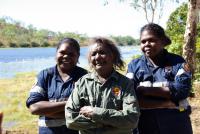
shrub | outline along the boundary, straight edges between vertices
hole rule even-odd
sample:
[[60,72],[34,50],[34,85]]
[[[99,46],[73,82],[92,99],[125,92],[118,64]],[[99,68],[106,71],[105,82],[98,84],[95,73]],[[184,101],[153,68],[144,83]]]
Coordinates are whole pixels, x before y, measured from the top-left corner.
[[34,47],[39,47],[41,45],[35,42],[31,42],[31,46]]
[[11,43],[13,42],[9,43],[9,47],[14,47],[14,48],[18,47],[16,43]]

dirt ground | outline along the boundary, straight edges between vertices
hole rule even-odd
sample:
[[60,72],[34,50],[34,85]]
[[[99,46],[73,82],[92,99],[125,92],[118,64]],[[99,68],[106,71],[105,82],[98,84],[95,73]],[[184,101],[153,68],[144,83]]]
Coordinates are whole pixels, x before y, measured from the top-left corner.
[[192,111],[191,118],[193,130],[193,134],[200,134],[200,82],[198,83],[196,83],[194,87],[195,89],[195,96],[196,97],[192,98],[189,99],[191,107],[192,107]]

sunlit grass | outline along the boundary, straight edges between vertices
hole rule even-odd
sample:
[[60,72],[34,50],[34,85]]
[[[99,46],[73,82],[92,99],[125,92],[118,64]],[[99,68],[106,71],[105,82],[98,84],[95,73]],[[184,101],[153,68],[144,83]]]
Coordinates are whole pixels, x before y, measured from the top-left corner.
[[29,91],[32,86],[34,82],[35,77],[35,73],[19,73],[21,74],[17,74],[15,78],[9,79],[0,79],[0,110],[3,112],[4,116],[3,125],[3,129],[8,130],[16,131],[27,132],[32,134],[37,133],[37,118],[39,117],[31,115],[27,108],[26,107],[26,100],[29,94]]

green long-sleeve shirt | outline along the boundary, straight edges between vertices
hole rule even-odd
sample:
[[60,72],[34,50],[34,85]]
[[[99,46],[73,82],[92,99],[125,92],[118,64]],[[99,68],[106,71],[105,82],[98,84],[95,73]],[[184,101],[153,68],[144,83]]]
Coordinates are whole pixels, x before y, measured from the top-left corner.
[[[129,79],[115,71],[114,71],[107,81],[103,84],[101,84],[97,77],[95,73],[90,73],[81,78],[75,85],[75,88],[69,98],[65,107],[65,113],[67,126],[72,129],[80,130],[80,134],[131,134],[133,129],[137,127],[139,116],[139,108],[134,89],[133,83]],[[91,120],[80,114],[79,113],[80,108],[84,106],[90,106],[94,107],[94,113]]]

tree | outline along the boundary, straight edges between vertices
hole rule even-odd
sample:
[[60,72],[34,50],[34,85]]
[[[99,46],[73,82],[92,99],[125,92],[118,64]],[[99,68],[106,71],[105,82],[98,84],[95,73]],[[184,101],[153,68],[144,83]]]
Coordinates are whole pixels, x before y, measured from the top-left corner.
[[[181,54],[183,53],[184,35],[186,27],[186,23],[188,10],[188,4],[184,3],[179,7],[172,13],[171,14],[167,23],[167,26],[166,31],[168,35],[169,35],[172,40],[172,44],[168,46],[168,50],[174,53],[182,55]],[[193,58],[197,60],[195,61],[200,61],[200,23],[198,23],[197,26],[197,33],[196,42],[193,47],[195,47],[196,51],[196,53],[194,49],[194,52],[196,56],[191,58]],[[193,73],[195,77],[194,79],[196,80],[200,80],[200,64],[199,62],[195,62],[195,74],[193,71]]]
[[200,8],[200,0],[189,0],[188,5],[188,11],[186,24],[186,28],[184,36],[184,42],[185,42],[183,46],[183,56],[188,64],[189,66],[190,71],[191,69],[192,74],[194,74],[196,66],[195,67],[196,60],[195,62],[196,50],[196,45],[195,47],[197,31],[198,16]]
[[[167,0],[118,0],[121,2],[126,2],[130,3],[130,7],[131,5],[134,9],[138,10],[142,10],[144,12],[145,18],[146,19],[148,23],[155,22],[156,19],[158,23],[161,18],[163,14],[163,10],[165,3],[166,5]],[[103,5],[107,5],[109,0],[105,0],[105,4]],[[179,2],[179,0],[171,0],[171,2]]]
[[[184,33],[186,25],[187,13],[188,12],[187,5],[188,4],[184,3],[179,7],[175,10],[175,11],[170,14],[172,15],[170,15],[168,20],[167,23],[166,31],[168,35],[171,39],[173,43],[182,44],[183,44],[184,40]],[[179,53],[177,54],[182,54],[180,53]],[[181,48],[182,50],[182,47]]]
[[[188,66],[192,73],[193,75],[195,71],[195,52],[196,48],[195,46],[196,38],[197,32],[196,34],[198,18],[198,13],[200,9],[200,0],[188,0],[188,12],[187,17],[186,28],[184,36],[184,40],[185,42],[183,48],[183,56],[188,64],[190,66]],[[166,1],[162,0],[118,0],[121,1],[130,1],[132,6],[136,9],[138,8],[142,8],[144,10],[147,21],[147,22],[153,22],[155,17],[155,13],[158,9],[159,7],[161,13],[164,5],[163,3]],[[147,18],[149,11],[152,15],[152,17],[151,21]],[[179,0],[175,0],[175,2],[179,2]]]

